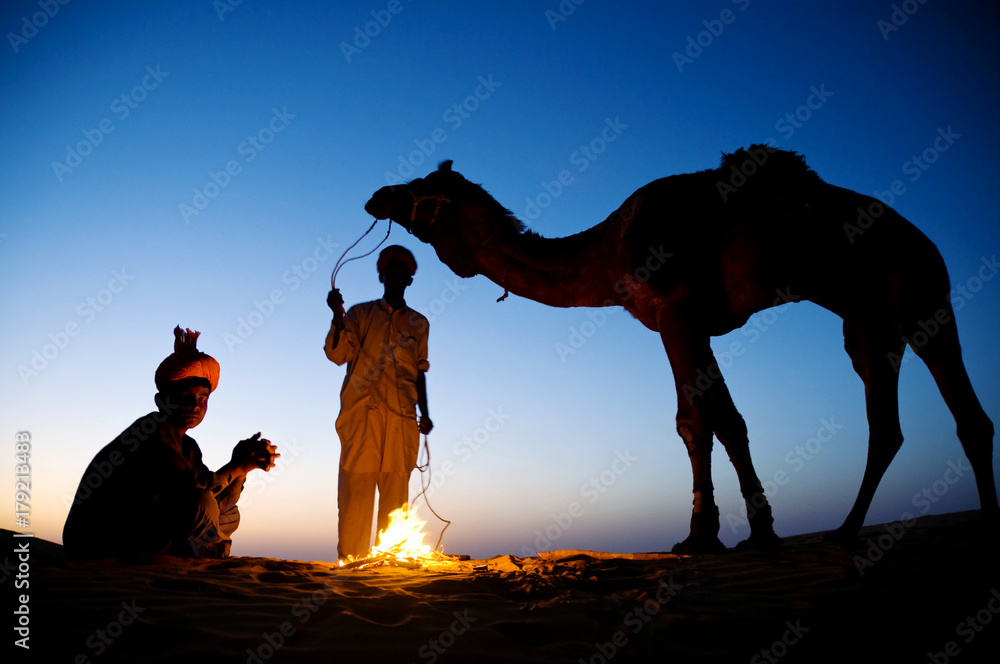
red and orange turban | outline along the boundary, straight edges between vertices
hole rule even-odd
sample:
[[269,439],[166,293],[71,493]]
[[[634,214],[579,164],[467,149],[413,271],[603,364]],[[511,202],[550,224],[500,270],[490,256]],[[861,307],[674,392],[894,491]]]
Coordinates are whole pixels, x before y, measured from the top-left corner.
[[211,392],[215,390],[219,382],[220,366],[215,359],[197,349],[196,345],[200,332],[182,329],[178,325],[174,330],[175,341],[174,346],[174,352],[161,362],[155,373],[155,383],[158,390],[162,391],[169,388],[170,384],[182,380],[192,378],[204,378],[210,383]]

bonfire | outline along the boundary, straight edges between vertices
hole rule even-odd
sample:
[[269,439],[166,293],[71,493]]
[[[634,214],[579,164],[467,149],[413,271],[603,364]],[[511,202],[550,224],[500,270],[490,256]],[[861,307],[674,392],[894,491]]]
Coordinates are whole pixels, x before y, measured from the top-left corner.
[[453,560],[457,557],[443,555],[424,542],[423,528],[427,523],[420,519],[415,510],[411,512],[404,507],[395,510],[389,514],[389,525],[379,533],[376,545],[363,557],[350,556],[338,562],[339,567],[346,569],[364,569],[387,565],[417,569],[432,563]]

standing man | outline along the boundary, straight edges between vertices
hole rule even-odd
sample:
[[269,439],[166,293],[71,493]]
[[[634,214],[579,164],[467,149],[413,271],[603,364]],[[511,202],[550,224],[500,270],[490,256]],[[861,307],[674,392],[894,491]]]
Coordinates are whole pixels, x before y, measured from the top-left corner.
[[387,527],[389,513],[407,504],[410,472],[416,467],[420,433],[427,434],[433,428],[427,405],[425,374],[429,367],[427,359],[428,321],[424,316],[408,307],[404,300],[404,291],[412,282],[417,266],[413,255],[405,248],[394,244],[381,251],[377,263],[379,280],[384,286],[384,296],[379,300],[354,305],[345,314],[340,290],[331,290],[326,300],[333,313],[333,320],[325,341],[326,358],[339,365],[348,364],[341,392],[341,411],[336,423],[341,446],[338,492],[339,523],[338,557],[363,556],[370,550],[372,540],[371,526],[376,488],[379,495],[377,532]]

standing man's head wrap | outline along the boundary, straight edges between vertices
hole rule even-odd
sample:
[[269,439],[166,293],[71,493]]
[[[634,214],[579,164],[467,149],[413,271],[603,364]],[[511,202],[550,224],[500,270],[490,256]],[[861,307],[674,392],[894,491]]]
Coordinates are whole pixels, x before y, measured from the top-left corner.
[[407,249],[399,245],[390,245],[381,251],[377,260],[377,270],[380,275],[388,263],[395,261],[399,261],[406,265],[412,275],[415,275],[417,268],[417,263],[412,253]]
[[184,330],[177,326],[174,330],[174,352],[161,362],[155,373],[155,382],[157,389],[161,392],[169,388],[172,383],[191,378],[201,378],[207,380],[210,385],[210,390],[214,391],[218,384],[220,372],[220,365],[215,359],[197,349],[196,344],[200,333],[189,329]]

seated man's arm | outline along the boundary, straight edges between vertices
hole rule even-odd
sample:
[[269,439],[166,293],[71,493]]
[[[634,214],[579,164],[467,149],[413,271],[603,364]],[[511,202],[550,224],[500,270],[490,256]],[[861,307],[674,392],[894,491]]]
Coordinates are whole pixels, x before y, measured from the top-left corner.
[[215,472],[210,487],[213,493],[217,495],[233,483],[240,480],[244,479],[249,472],[257,468],[267,471],[274,467],[276,460],[281,455],[276,452],[276,447],[269,440],[261,438],[260,431],[251,437],[241,441],[235,446],[231,460],[225,465]]

